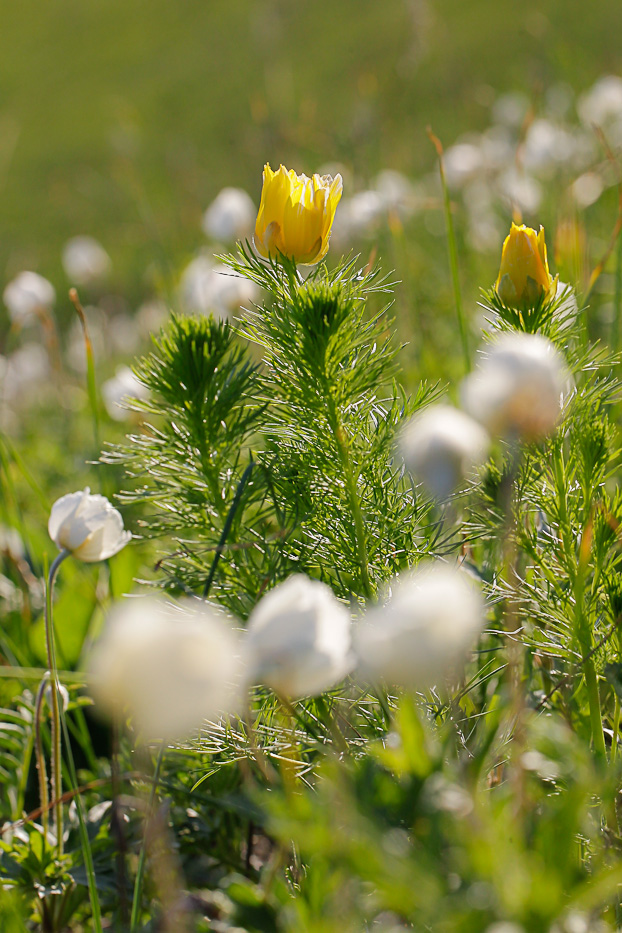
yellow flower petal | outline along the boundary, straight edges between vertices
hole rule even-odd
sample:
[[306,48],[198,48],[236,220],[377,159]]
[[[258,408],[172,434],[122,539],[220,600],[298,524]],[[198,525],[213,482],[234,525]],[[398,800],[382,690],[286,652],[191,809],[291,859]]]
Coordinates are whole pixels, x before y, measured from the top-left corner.
[[313,264],[319,262],[326,254],[335,213],[342,191],[342,180],[340,175],[335,177],[314,175],[310,178],[281,166],[275,174],[267,163],[264,168],[261,201],[256,223],[254,240],[257,251],[266,258],[275,257],[280,253],[302,264]]
[[551,277],[548,267],[546,246],[543,227],[537,232],[528,226],[512,224],[511,229],[503,244],[501,263],[495,287],[499,298],[509,307],[525,309],[535,306],[544,294],[547,298],[556,292],[557,280]]

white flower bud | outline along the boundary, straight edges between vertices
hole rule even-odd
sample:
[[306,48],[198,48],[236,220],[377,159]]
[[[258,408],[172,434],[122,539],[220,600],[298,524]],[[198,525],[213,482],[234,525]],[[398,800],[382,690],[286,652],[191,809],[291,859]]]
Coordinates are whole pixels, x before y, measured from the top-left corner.
[[11,320],[15,323],[22,325],[28,323],[40,310],[49,311],[54,304],[56,296],[55,289],[49,281],[37,273],[30,271],[25,271],[18,274],[4,289],[3,300],[8,310]]
[[264,596],[249,617],[246,642],[250,681],[264,683],[279,693],[294,698],[318,695],[341,681],[352,668],[350,614],[338,601],[327,585],[300,574],[291,576]]
[[550,340],[540,335],[520,333],[506,333],[487,351],[480,366],[465,379],[462,386],[462,396],[465,409],[493,434],[507,436],[518,435],[527,440],[534,440],[552,431],[560,415],[563,392],[567,385],[567,374],[562,357]]
[[369,609],[356,634],[356,646],[363,674],[396,684],[420,690],[426,689],[450,674],[464,659],[484,624],[484,603],[478,587],[466,572],[442,563],[426,562],[413,571],[403,572],[390,583],[387,602]]
[[186,599],[177,604],[154,598],[132,598],[116,605],[109,615],[102,635],[86,664],[92,678],[92,689],[96,705],[109,716],[120,716],[127,710],[139,732],[147,739],[160,738],[171,741],[183,738],[200,728],[205,720],[214,720],[237,708],[241,665],[238,639],[234,632],[216,612],[199,599]]
[[233,242],[237,240],[250,237],[253,231],[257,210],[253,201],[245,190],[232,187],[225,187],[217,196],[204,213],[202,224],[203,230],[208,237],[220,242]]
[[84,491],[67,494],[59,499],[53,504],[48,526],[50,536],[60,550],[68,550],[75,557],[85,562],[95,562],[107,559],[122,549],[131,540],[131,532],[124,531],[122,517],[106,498],[100,495],[91,495],[88,486]]
[[490,441],[486,431],[468,415],[448,405],[440,404],[429,407],[409,421],[403,428],[400,436],[399,447],[407,468],[421,479],[435,496],[443,499],[450,494],[468,472],[485,460]]
[[62,256],[62,262],[66,275],[72,284],[87,286],[96,283],[106,278],[110,271],[111,261],[107,252],[97,240],[89,236],[77,236],[67,241],[63,249]]

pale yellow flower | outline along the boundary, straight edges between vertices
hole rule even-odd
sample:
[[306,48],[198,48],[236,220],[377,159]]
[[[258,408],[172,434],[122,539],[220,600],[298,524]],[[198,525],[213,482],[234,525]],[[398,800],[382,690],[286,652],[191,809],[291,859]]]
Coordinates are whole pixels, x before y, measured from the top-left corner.
[[557,286],[557,277],[553,278],[550,274],[547,259],[547,253],[543,227],[537,232],[528,226],[512,224],[511,229],[503,244],[501,263],[495,289],[500,299],[506,306],[522,309],[534,308],[543,295],[547,298],[555,295]]
[[267,163],[264,168],[261,201],[255,227],[254,243],[257,250],[264,258],[275,257],[281,254],[301,264],[317,264],[326,254],[336,209],[342,193],[342,178],[338,173],[334,179],[329,175],[321,176],[315,173],[311,178],[286,169],[282,164],[276,173]]

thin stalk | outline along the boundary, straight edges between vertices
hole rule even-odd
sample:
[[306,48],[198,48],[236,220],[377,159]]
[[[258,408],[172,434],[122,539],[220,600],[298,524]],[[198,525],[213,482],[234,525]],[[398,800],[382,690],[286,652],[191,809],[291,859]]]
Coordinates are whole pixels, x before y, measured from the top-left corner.
[[85,348],[87,369],[87,390],[91,415],[95,448],[98,457],[101,448],[100,437],[99,414],[96,377],[95,372],[94,355],[86,318],[85,314],[79,299],[78,292],[72,287],[69,291],[69,297],[78,315],[82,328]]
[[222,553],[223,549],[228,537],[247,482],[250,477],[255,462],[251,460],[244,472],[238,484],[233,501],[224,524],[222,533],[218,543],[210,571],[203,590],[203,598],[207,599]]
[[[130,933],[134,933],[139,922],[146,857],[147,825],[145,825],[145,829],[141,846],[134,888],[130,924]],[[146,821],[150,819],[152,814],[165,751],[165,742],[163,741],[160,746],[153,777],[147,812]]]
[[17,791],[16,802],[14,812],[16,816],[24,811],[24,804],[25,800],[30,768],[30,762],[34,745],[34,733],[31,731],[26,745],[24,749],[22,770],[20,780],[18,784]]
[[588,697],[589,711],[593,746],[595,754],[606,762],[606,747],[605,743],[597,675],[593,659],[591,630],[583,608],[585,582],[591,546],[592,532],[592,518],[590,517],[583,530],[577,570],[574,585],[575,613],[575,630],[580,646],[582,658],[584,675]]
[[466,372],[469,372],[471,366],[468,333],[462,302],[459,276],[457,247],[451,207],[451,202],[444,169],[443,150],[441,142],[428,126],[427,133],[437,152],[440,177],[443,194],[444,211],[446,224],[448,249],[450,266],[456,311]]
[[588,642],[581,642],[581,648],[585,681],[588,694],[589,711],[593,745],[595,753],[602,759],[606,761],[606,748],[602,723],[602,719],[597,676],[593,660],[590,655],[591,637]]
[[[42,672],[46,673],[43,668],[30,668],[12,664],[0,666],[0,679],[5,678],[13,680],[28,681],[39,681],[42,676]],[[71,682],[78,685],[84,685],[85,681],[84,673],[60,670],[56,672],[62,681]]]
[[66,760],[72,792],[74,792],[74,799],[78,817],[81,846],[86,870],[94,933],[103,933],[100,907],[93,861],[83,807],[71,745],[70,737],[64,714],[61,719],[65,742]]
[[611,761],[614,762],[617,756],[617,749],[620,721],[620,703],[617,692],[614,697],[614,708],[613,725],[612,736],[611,757]]
[[616,352],[620,349],[620,341],[622,333],[622,324],[621,320],[622,316],[622,235],[619,235],[617,246],[615,272],[615,284],[612,327],[611,343],[613,351]]
[[45,690],[50,680],[50,672],[46,671],[40,683],[36,697],[34,714],[35,736],[35,753],[38,778],[43,831],[45,840],[47,840],[49,828],[49,803],[48,780],[43,745],[41,727],[41,718],[45,697]]
[[277,773],[275,769],[268,760],[262,748],[257,739],[254,722],[254,712],[252,706],[252,696],[247,692],[246,703],[246,714],[243,722],[245,726],[250,749],[254,760],[259,770],[266,781],[270,784],[274,783],[277,778]]
[[52,712],[52,777],[53,803],[55,818],[55,828],[57,836],[57,846],[59,857],[63,852],[63,819],[62,786],[61,732],[60,697],[60,686],[57,669],[52,610],[52,595],[55,578],[61,563],[69,554],[69,550],[63,550],[57,556],[50,567],[47,582],[44,619],[46,640],[47,660],[51,678]]

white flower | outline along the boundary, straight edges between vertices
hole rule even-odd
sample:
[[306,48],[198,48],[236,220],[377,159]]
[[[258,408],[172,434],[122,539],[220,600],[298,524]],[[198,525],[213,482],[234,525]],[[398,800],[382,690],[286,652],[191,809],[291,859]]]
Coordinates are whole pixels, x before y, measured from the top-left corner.
[[467,473],[485,460],[490,441],[486,431],[468,415],[448,405],[438,404],[428,408],[408,422],[401,432],[399,446],[407,468],[421,479],[436,497],[443,498],[449,495]]
[[62,262],[66,275],[71,282],[77,285],[89,285],[99,282],[107,276],[111,267],[111,261],[107,252],[97,240],[90,236],[77,236],[67,241],[63,249],[62,256]]
[[258,288],[255,284],[222,264],[214,264],[207,256],[199,256],[190,262],[182,274],[180,289],[181,301],[186,311],[205,314],[211,313],[226,320],[231,313],[256,300],[258,293]]
[[169,315],[167,307],[165,303],[157,299],[152,299],[142,304],[138,309],[135,316],[139,334],[143,337],[150,337],[152,333],[157,332],[166,324]]
[[25,547],[20,534],[16,529],[0,524],[0,552],[4,553],[10,556],[13,561],[17,562],[23,559],[26,555]]
[[137,378],[128,366],[119,366],[116,371],[115,376],[105,381],[101,388],[104,404],[109,415],[113,420],[122,421],[127,419],[132,412],[127,406],[127,398],[146,399],[149,394],[148,390]]
[[409,178],[397,171],[387,169],[380,172],[375,178],[374,187],[384,202],[386,210],[390,212],[396,212],[401,218],[406,219],[420,206],[420,197]]
[[516,129],[520,128],[530,107],[530,101],[526,94],[517,92],[504,94],[496,99],[493,105],[492,112],[493,120],[497,123]]
[[490,347],[478,368],[465,379],[462,386],[463,405],[469,414],[485,426],[491,434],[523,436],[527,440],[539,438],[553,430],[561,412],[562,395],[567,386],[567,375],[562,357],[550,340],[540,335],[520,333],[506,333]]
[[53,504],[48,526],[50,536],[60,550],[68,550],[75,557],[85,562],[95,562],[107,559],[122,549],[131,540],[131,532],[124,530],[122,517],[106,498],[100,495],[91,495],[88,486],[84,491],[67,494],[59,499]]
[[512,207],[517,206],[522,212],[534,214],[538,209],[543,197],[542,187],[538,181],[525,172],[520,172],[513,166],[500,175],[496,182],[499,195]]
[[380,192],[372,189],[357,193],[341,201],[339,209],[336,213],[331,235],[334,241],[339,244],[344,244],[368,235],[374,231],[382,220],[386,217],[387,209],[384,197]]
[[605,187],[604,182],[600,175],[595,172],[588,171],[577,177],[570,188],[579,207],[585,208],[596,202],[602,193]]
[[136,316],[123,312],[112,315],[106,314],[104,318],[104,336],[108,346],[108,352],[111,356],[115,354],[126,355],[136,352],[140,345],[141,337]]
[[483,626],[484,618],[484,604],[479,588],[466,572],[442,563],[426,562],[413,571],[404,572],[394,579],[389,587],[389,597],[385,604],[371,608],[357,629],[356,646],[363,672],[391,683],[418,689],[426,689],[450,674],[465,657]]
[[291,576],[263,597],[253,611],[249,619],[246,640],[250,681],[263,683],[280,693],[293,698],[317,695],[341,681],[351,669],[351,625],[349,613],[338,601],[328,586],[299,574]]
[[199,728],[205,720],[214,720],[236,708],[241,661],[238,640],[234,632],[217,613],[199,599],[186,599],[177,604],[154,598],[133,598],[118,604],[109,614],[104,630],[87,663],[92,679],[92,688],[96,704],[109,716],[119,716],[128,710],[136,727],[146,739],[160,738],[170,741],[183,738]]
[[49,380],[50,374],[50,364],[48,354],[42,344],[27,342],[8,357],[0,357],[0,400],[16,405],[31,401],[35,395],[41,396],[40,386]]
[[27,324],[40,310],[47,311],[53,306],[56,296],[55,289],[49,281],[37,273],[30,271],[25,271],[18,274],[4,289],[3,299],[12,321],[18,324]]
[[217,196],[205,212],[202,223],[203,230],[208,237],[220,242],[231,242],[251,236],[254,228],[257,209],[253,201],[245,190],[232,187],[225,187]]
[[579,99],[577,107],[581,120],[586,126],[591,128],[594,124],[606,131],[611,144],[619,144],[622,139],[622,78],[618,76],[608,75],[599,79],[588,92],[582,95]]
[[445,174],[448,186],[452,188],[459,188],[467,182],[471,180],[482,171],[484,164],[482,151],[478,139],[477,142],[460,142],[447,149],[443,158]]

